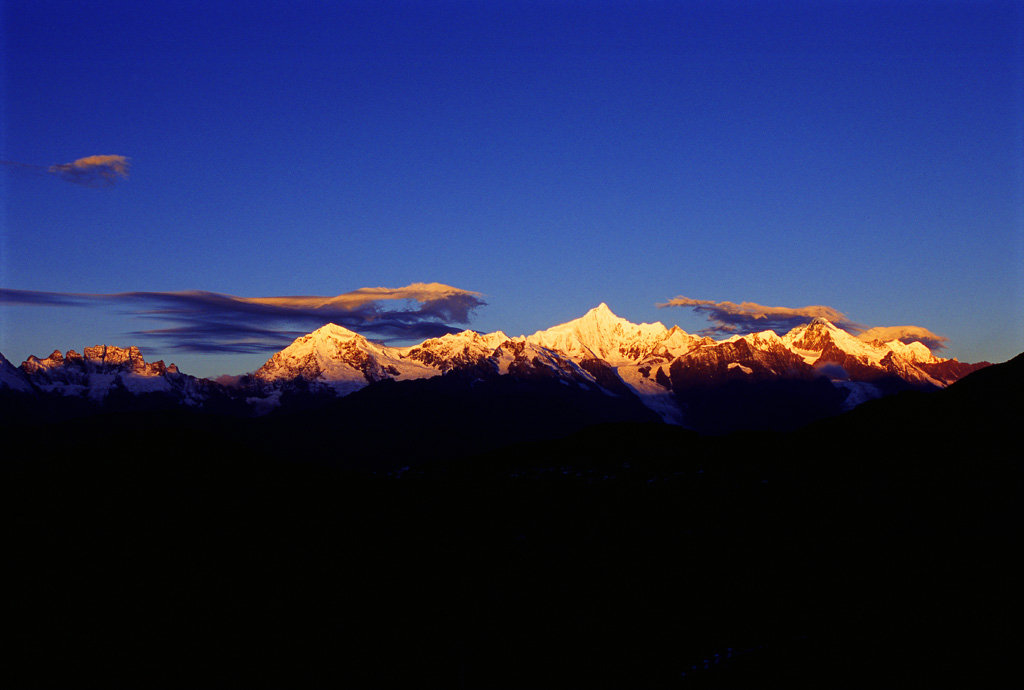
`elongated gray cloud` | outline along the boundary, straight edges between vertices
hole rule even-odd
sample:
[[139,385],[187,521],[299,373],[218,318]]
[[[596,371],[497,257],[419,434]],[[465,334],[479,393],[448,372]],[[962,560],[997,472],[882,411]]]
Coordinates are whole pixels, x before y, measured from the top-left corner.
[[401,288],[364,288],[332,297],[318,296],[244,297],[201,291],[160,292],[130,292],[111,294],[66,293],[0,289],[0,304],[25,306],[62,307],[115,306],[139,317],[156,322],[154,327],[133,331],[130,336],[158,341],[164,349],[183,352],[218,353],[260,353],[284,347],[297,337],[331,322],[377,340],[425,339],[459,331],[452,323],[467,324],[476,308],[486,304],[479,293],[436,283],[416,283]]
[[842,313],[831,307],[816,305],[798,308],[780,307],[770,307],[751,302],[736,303],[727,301],[719,302],[708,300],[700,300],[679,296],[664,303],[658,304],[658,308],[675,307],[688,307],[708,318],[713,324],[700,333],[711,336],[728,336],[770,330],[778,332],[786,332],[797,326],[805,324],[816,318],[824,318],[845,329],[859,331],[863,328],[852,322]]
[[736,303],[727,301],[720,302],[694,299],[681,296],[657,305],[659,308],[672,307],[690,308],[706,317],[713,324],[699,333],[712,337],[725,337],[770,330],[783,334],[795,327],[808,323],[815,318],[824,318],[865,341],[880,340],[884,342],[896,340],[906,343],[921,342],[934,351],[944,349],[948,339],[919,326],[866,327],[853,322],[843,313],[831,307],[820,305],[814,305],[796,308],[786,307],[770,307],[751,302]]
[[4,166],[38,174],[49,174],[75,184],[89,187],[110,186],[119,180],[128,178],[130,163],[127,157],[119,155],[94,155],[81,158],[71,162],[46,166],[42,166],[12,161],[0,161]]

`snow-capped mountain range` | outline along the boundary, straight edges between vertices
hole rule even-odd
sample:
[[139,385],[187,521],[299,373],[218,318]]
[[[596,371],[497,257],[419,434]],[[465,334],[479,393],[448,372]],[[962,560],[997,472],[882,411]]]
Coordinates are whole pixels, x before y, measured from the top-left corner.
[[295,340],[251,375],[243,378],[235,392],[220,390],[217,384],[180,373],[173,364],[145,363],[138,348],[86,347],[83,354],[55,352],[45,359],[31,357],[17,369],[0,354],[0,388],[27,393],[76,396],[100,403],[114,390],[137,395],[156,393],[175,398],[182,404],[201,408],[211,397],[243,399],[251,412],[262,413],[279,405],[282,393],[298,391],[321,396],[345,396],[384,380],[403,381],[449,376],[471,381],[506,376],[527,380],[547,379],[613,396],[635,396],[665,421],[684,425],[700,394],[718,387],[767,382],[829,382],[846,408],[899,387],[941,388],[988,363],[970,364],[937,357],[922,343],[864,341],[820,317],[781,336],[771,330],[717,341],[660,324],[635,324],[617,316],[603,303],[577,319],[527,336],[510,337],[500,331],[486,334],[466,330],[406,347],[386,347],[333,323]]
[[161,361],[146,363],[138,347],[123,348],[112,346],[99,345],[84,348],[82,355],[72,349],[63,355],[57,350],[43,360],[32,355],[17,369],[0,353],[0,388],[20,392],[82,398],[94,403],[104,403],[113,392],[135,396],[157,394],[170,397],[187,406],[201,406],[209,397],[210,391],[216,386],[212,382],[181,373],[174,364],[167,366]]

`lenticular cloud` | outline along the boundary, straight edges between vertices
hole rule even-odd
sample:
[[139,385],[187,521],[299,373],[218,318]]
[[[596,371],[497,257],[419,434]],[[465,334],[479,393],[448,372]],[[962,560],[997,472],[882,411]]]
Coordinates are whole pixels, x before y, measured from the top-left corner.
[[939,351],[945,349],[949,338],[933,333],[926,328],[915,326],[894,326],[892,327],[874,327],[865,331],[858,336],[862,340],[869,342],[876,340],[883,342],[888,342],[896,340],[906,343],[920,342],[933,351]]
[[381,302],[405,300],[418,303],[417,313],[426,318],[463,323],[468,323],[472,310],[483,305],[480,293],[460,289],[438,283],[416,283],[398,288],[374,287],[360,288],[351,292],[332,297],[308,296],[253,298],[235,298],[245,302],[283,308],[354,312]]
[[814,305],[799,308],[779,307],[770,307],[751,302],[743,302],[739,304],[727,301],[720,302],[694,299],[681,296],[657,305],[659,308],[672,307],[689,307],[706,316],[713,325],[702,331],[703,334],[713,336],[728,336],[770,330],[785,332],[797,326],[805,324],[816,318],[824,318],[841,327],[858,331],[863,329],[852,322],[841,312],[828,306]]
[[300,335],[332,322],[371,337],[387,341],[436,337],[461,330],[451,323],[467,324],[476,308],[486,304],[479,293],[436,283],[416,283],[400,288],[363,288],[336,296],[244,297],[201,291],[157,292],[134,292],[110,294],[61,293],[0,289],[0,304],[30,306],[88,306],[115,305],[127,308],[138,317],[158,322],[158,327],[136,331],[130,335],[162,341],[168,350],[210,353],[218,352],[257,353],[283,347]]

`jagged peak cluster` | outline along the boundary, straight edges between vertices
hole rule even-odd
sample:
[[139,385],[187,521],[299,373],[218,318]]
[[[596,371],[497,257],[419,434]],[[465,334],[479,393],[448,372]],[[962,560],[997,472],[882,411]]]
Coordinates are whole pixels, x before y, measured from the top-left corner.
[[172,363],[169,368],[161,361],[146,363],[139,348],[135,346],[124,348],[102,345],[83,348],[83,355],[69,349],[63,356],[59,350],[55,350],[44,360],[31,355],[21,366],[29,373],[46,372],[72,366],[77,367],[88,373],[129,372],[142,376],[158,376],[168,372],[177,373],[177,367]]
[[192,377],[181,374],[175,364],[165,365],[163,361],[146,362],[139,348],[135,346],[126,348],[104,345],[85,347],[82,353],[70,350],[63,354],[57,349],[44,359],[31,355],[17,369],[0,354],[0,388],[29,393],[52,393],[103,402],[112,391],[122,391],[132,395],[155,393],[169,395],[186,405],[201,405],[203,400],[202,389],[209,386]]

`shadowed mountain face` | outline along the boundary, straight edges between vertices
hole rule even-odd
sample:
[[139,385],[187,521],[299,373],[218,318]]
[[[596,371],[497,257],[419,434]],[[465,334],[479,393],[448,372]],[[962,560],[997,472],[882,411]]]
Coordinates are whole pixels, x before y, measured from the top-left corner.
[[[934,394],[904,391],[793,432],[750,432],[712,437],[651,421],[606,424],[507,445],[503,438],[475,453],[451,452],[489,412],[497,429],[579,403],[572,397],[530,398],[532,388],[500,391],[507,405],[491,410],[458,393],[446,398],[444,378],[374,386],[308,413],[251,419],[169,411],[122,413],[50,424],[2,426],[6,444],[0,488],[9,593],[0,622],[9,641],[0,679],[8,687],[587,687],[850,687],[954,684],[993,687],[1015,672],[1019,576],[1015,547],[1021,531],[1022,477],[1015,430],[1023,413],[1024,357],[976,372]],[[389,389],[414,390],[396,415]],[[573,390],[555,379],[552,390]]]

